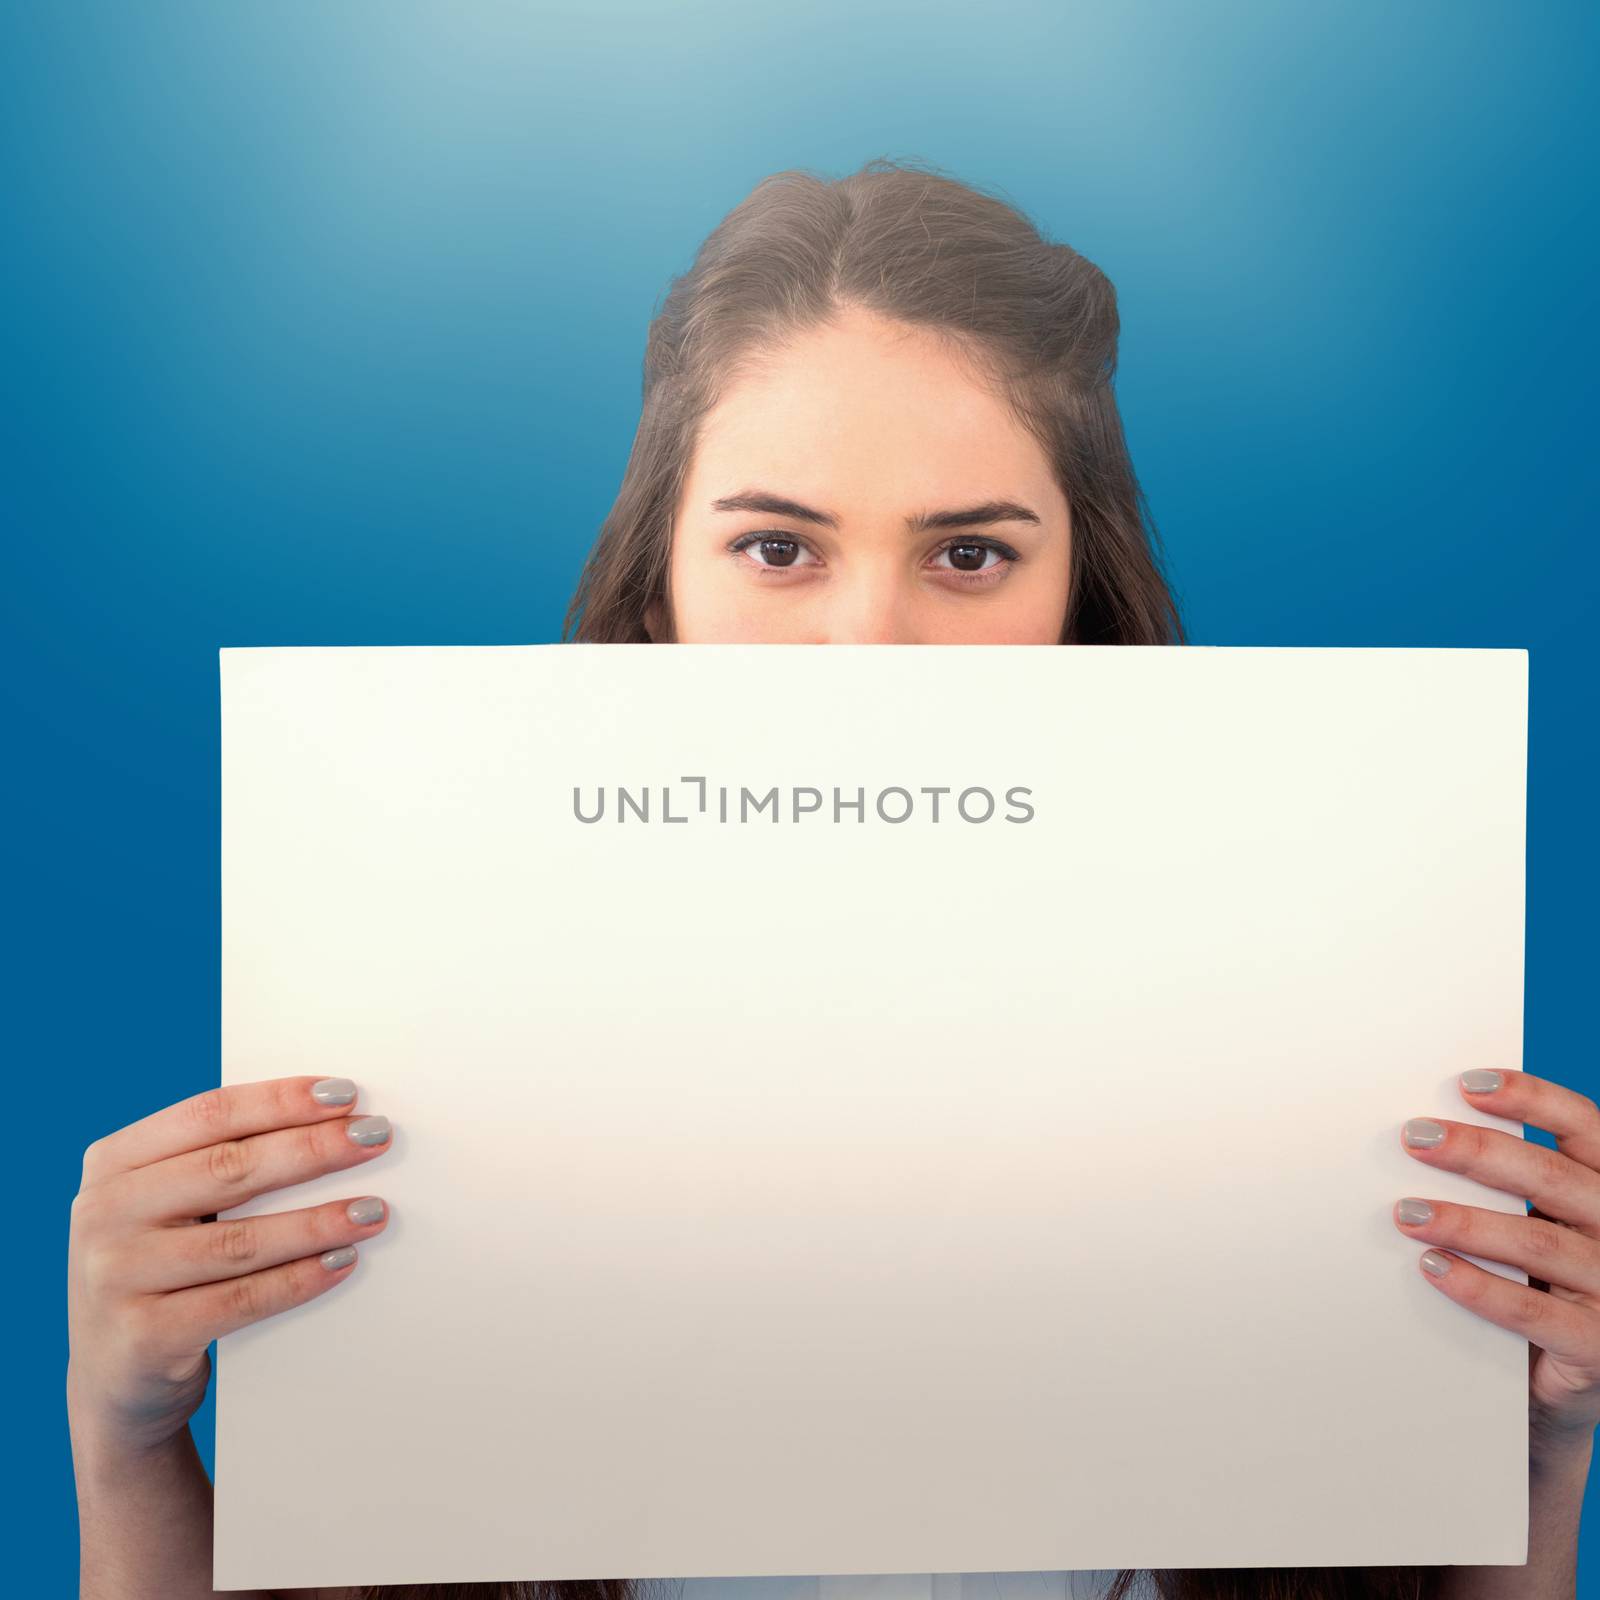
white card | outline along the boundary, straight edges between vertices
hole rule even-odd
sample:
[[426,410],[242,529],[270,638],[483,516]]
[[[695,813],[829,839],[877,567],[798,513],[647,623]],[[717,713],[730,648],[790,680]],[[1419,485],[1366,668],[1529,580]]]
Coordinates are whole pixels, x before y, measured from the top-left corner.
[[1521,1066],[1527,657],[1523,650],[1089,647],[549,646],[223,649],[223,1083],[309,1072],[350,1077],[397,1131],[386,1155],[236,1208],[237,1217],[376,1192],[393,1212],[345,1284],[219,1341],[215,1582],[224,1589],[485,1579],[1523,1562],[1527,1548],[1527,1344],[1436,1289],[1390,1214],[1407,1193],[1522,1213],[1523,1200],[1408,1156],[1398,1129],[1420,1114],[1522,1131],[1465,1103],[1459,1070]]

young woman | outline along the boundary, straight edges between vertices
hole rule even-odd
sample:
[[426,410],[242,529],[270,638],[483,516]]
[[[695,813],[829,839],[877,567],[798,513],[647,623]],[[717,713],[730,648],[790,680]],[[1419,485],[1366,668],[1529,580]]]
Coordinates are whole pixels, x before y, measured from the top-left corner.
[[[1126,450],[1112,389],[1118,322],[1112,285],[1080,254],[1044,239],[1011,205],[925,167],[877,160],[837,183],[790,171],[767,179],[721,223],[668,295],[648,333],[642,418],[617,501],[588,557],[564,634],[581,642],[1182,643],[1181,628]],[[83,1591],[90,1600],[210,1596],[211,1490],[186,1425],[210,1380],[209,1341],[346,1282],[361,1241],[383,1231],[387,1212],[352,1170],[351,1200],[221,1224],[215,1214],[252,1196],[381,1159],[391,1131],[384,1116],[354,1115],[355,1084],[299,1075],[195,1095],[96,1141],[86,1153],[70,1239],[68,1401],[82,1525]],[[1413,1118],[1394,1132],[1408,1156],[1531,1200],[1526,1217],[1433,1199],[1420,1169],[1416,1197],[1395,1197],[1396,1244],[1414,1243],[1423,1280],[1462,1308],[1529,1338],[1531,1531],[1527,1566],[1159,1571],[1146,1580],[1167,1600],[1318,1600],[1377,1595],[1403,1600],[1558,1600],[1575,1595],[1577,1528],[1600,1403],[1600,1114],[1594,1101],[1545,1077],[1472,1063],[1459,1080],[1464,1105],[1548,1129],[1556,1151],[1468,1121]],[[388,1595],[606,1600],[681,1592],[678,1583],[616,1581],[406,1586],[320,1592],[322,1600]],[[795,1597],[805,1581],[710,1579],[681,1585],[684,1600]],[[1123,1597],[1140,1573],[1035,1576],[1026,1592]],[[829,1579],[808,1593],[839,1600],[872,1593],[872,1580]],[[1529,1287],[1480,1268],[1457,1251],[1526,1269]],[[1009,1593],[1006,1574],[983,1575],[985,1595]]]

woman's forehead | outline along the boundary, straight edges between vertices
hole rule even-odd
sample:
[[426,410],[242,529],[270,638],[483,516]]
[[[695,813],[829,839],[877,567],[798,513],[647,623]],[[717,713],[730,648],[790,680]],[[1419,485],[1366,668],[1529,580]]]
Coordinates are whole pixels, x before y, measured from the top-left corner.
[[792,372],[773,370],[730,391],[703,419],[685,483],[684,509],[707,515],[717,499],[760,489],[841,515],[905,514],[1007,497],[1033,504],[1043,513],[1062,507],[1051,464],[1038,441],[1000,401],[956,369],[903,377],[899,382],[849,384],[837,368],[820,373],[797,362]]

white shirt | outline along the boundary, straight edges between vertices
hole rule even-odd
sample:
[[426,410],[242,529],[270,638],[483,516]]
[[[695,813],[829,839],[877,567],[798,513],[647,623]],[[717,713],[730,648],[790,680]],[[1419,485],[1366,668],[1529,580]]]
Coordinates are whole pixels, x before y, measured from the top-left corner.
[[923,1574],[732,1577],[699,1577],[659,1581],[662,1600],[1098,1600],[1116,1575],[1115,1569],[1025,1572]]

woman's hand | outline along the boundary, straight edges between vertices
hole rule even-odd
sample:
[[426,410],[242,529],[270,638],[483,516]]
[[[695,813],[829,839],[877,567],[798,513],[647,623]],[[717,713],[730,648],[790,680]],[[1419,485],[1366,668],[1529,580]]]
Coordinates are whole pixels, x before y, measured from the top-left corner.
[[[1474,1177],[1493,1188],[1530,1199],[1532,1214],[1517,1215],[1436,1199],[1405,1198],[1395,1206],[1395,1222],[1405,1234],[1438,1247],[1423,1252],[1419,1265],[1431,1282],[1458,1304],[1530,1340],[1530,1445],[1536,1467],[1553,1466],[1588,1456],[1600,1416],[1600,1107],[1587,1096],[1525,1072],[1478,1069],[1461,1074],[1458,1087],[1469,1104],[1498,1116],[1534,1125],[1556,1136],[1557,1150],[1479,1124],[1414,1117],[1402,1128],[1402,1145],[1417,1161]],[[1524,1269],[1531,1281],[1526,1287],[1450,1252],[1458,1251]]]
[[388,1209],[379,1198],[361,1195],[299,1210],[217,1222],[216,1215],[261,1194],[374,1159],[390,1146],[388,1118],[350,1115],[357,1089],[348,1079],[307,1075],[213,1089],[170,1106],[93,1142],[85,1153],[81,1187],[72,1204],[68,1267],[68,1397],[73,1429],[114,1450],[152,1450],[182,1430],[202,1399],[211,1372],[207,1345],[217,1337],[320,1295],[351,1276],[358,1242],[383,1230]]

